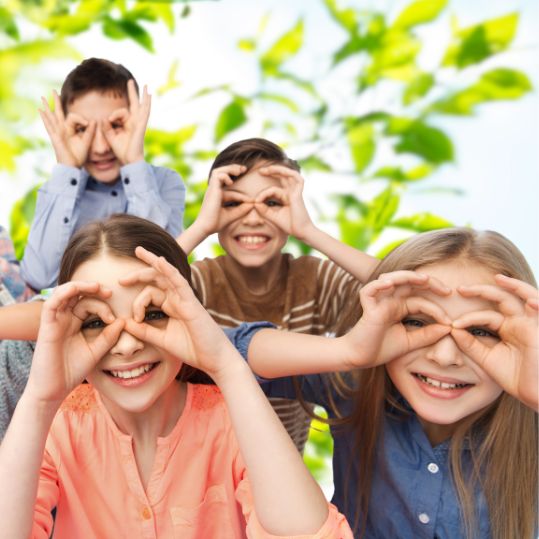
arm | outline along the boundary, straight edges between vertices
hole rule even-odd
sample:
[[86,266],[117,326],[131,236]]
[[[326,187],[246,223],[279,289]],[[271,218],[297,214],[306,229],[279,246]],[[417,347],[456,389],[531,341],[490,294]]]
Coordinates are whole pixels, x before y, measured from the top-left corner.
[[280,178],[282,188],[276,187],[269,188],[260,193],[256,200],[256,207],[263,215],[287,233],[295,237],[325,255],[361,282],[366,282],[380,261],[371,256],[345,244],[324,232],[314,225],[306,209],[303,197],[304,180],[299,172],[282,165],[271,165],[259,169],[260,174]]
[[[450,321],[442,310],[433,303],[414,296],[414,290],[427,288],[437,294],[444,295],[449,292],[441,283],[415,272],[402,271],[384,275],[361,288],[360,299],[364,314],[349,332],[339,338],[332,338],[268,329],[261,330],[253,337],[248,352],[249,365],[257,375],[267,378],[350,370],[375,366],[390,361],[399,355],[435,342],[450,331]],[[401,322],[407,315],[423,311],[439,322],[409,333]]]
[[535,287],[522,281],[501,275],[496,275],[496,285],[459,286],[459,293],[465,297],[480,297],[495,304],[495,309],[469,313],[453,322],[452,336],[462,351],[482,368],[505,391],[535,411],[539,413],[539,294]]
[[18,340],[33,341],[37,339],[43,302],[41,301],[32,301],[24,303],[16,304],[5,306],[0,308],[0,340]]
[[[43,309],[40,331],[28,382],[0,447],[0,511],[3,516],[2,530],[3,536],[11,538],[28,537],[32,526],[39,476],[47,435],[54,416],[64,398],[79,384],[116,341],[123,327],[121,320],[112,321],[110,309],[105,303],[92,300],[92,311],[86,307],[80,295],[89,294],[101,298],[111,296],[94,283],[69,283],[58,288]],[[96,340],[88,344],[81,333],[82,322],[90,313],[94,313],[111,323]]]
[[[322,492],[304,465],[300,455],[276,416],[248,367],[219,328],[196,299],[192,290],[177,270],[164,260],[139,247],[136,252],[140,259],[152,266],[154,271],[140,270],[120,281],[123,286],[141,282],[149,284],[133,304],[134,320],[126,321],[126,330],[137,337],[184,359],[187,363],[208,373],[221,389],[250,479],[257,518],[266,533],[281,535],[313,534],[323,526],[328,516],[328,506]],[[142,322],[146,306],[157,301],[169,318],[166,328],[158,328]]]
[[238,176],[245,172],[246,166],[233,164],[217,168],[212,171],[200,210],[196,219],[190,227],[177,237],[177,241],[184,252],[189,254],[203,241],[212,234],[217,232],[229,223],[243,216],[252,208],[252,204],[241,195],[232,191],[224,193],[224,187],[233,185],[233,176]]

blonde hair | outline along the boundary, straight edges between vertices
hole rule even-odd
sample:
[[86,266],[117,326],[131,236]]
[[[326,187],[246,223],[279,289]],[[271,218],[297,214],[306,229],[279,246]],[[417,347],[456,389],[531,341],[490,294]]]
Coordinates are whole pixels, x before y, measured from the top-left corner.
[[[450,444],[450,466],[460,505],[467,537],[474,537],[477,523],[474,491],[479,487],[486,499],[489,512],[491,533],[494,539],[532,539],[536,525],[538,459],[537,455],[538,433],[536,413],[505,392],[494,403],[470,416],[457,427]],[[463,262],[483,266],[495,273],[500,273],[536,285],[532,271],[520,251],[502,235],[491,231],[478,232],[468,228],[451,228],[420,234],[406,241],[385,257],[370,278],[374,281],[380,274],[398,270],[414,270],[422,266],[458,259]],[[354,411],[344,421],[356,431],[355,455],[359,455],[358,495],[356,525],[360,522],[362,534],[366,527],[375,458],[381,448],[384,417],[390,409],[406,413],[398,401],[398,392],[387,375],[384,365],[354,373],[352,383],[338,374],[331,377],[335,388],[340,394],[355,400]],[[361,310],[354,306],[341,320],[336,334],[344,334],[361,317]],[[464,445],[469,446],[472,460],[472,470],[465,473],[461,456]]]

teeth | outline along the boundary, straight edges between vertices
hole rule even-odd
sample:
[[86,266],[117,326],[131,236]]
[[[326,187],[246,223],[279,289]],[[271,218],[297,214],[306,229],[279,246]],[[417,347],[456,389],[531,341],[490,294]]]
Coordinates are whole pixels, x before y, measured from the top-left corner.
[[147,364],[131,370],[118,371],[110,370],[109,372],[115,377],[124,379],[128,379],[135,378],[149,371],[153,368],[154,364]]
[[416,376],[422,381],[434,387],[445,389],[456,389],[466,387],[470,384],[462,383],[452,384],[439,381],[435,379],[419,374]]
[[262,236],[239,236],[238,240],[242,243],[251,244],[257,244],[266,242],[266,237]]

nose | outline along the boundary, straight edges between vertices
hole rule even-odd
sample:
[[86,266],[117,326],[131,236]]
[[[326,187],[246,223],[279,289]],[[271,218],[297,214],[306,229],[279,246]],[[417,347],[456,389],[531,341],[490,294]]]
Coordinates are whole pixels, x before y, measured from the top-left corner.
[[263,223],[264,221],[262,216],[257,210],[254,206],[253,207],[248,213],[244,215],[243,219],[243,223],[250,226],[255,226]]
[[427,358],[442,367],[461,366],[464,364],[463,356],[461,351],[454,340],[450,335],[447,335],[430,346],[427,353]]
[[144,349],[144,343],[126,331],[122,331],[115,345],[111,348],[110,353],[116,356],[122,356],[128,358],[133,356]]
[[98,123],[91,145],[91,152],[95,154],[104,154],[109,152],[111,148],[104,134],[102,127]]

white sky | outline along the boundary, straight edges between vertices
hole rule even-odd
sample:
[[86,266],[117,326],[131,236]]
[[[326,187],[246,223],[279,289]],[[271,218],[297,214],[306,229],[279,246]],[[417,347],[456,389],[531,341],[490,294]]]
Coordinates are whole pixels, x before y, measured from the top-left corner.
[[[218,108],[188,101],[188,96],[201,87],[230,82],[241,93],[248,94],[256,88],[252,58],[236,49],[238,39],[255,34],[262,15],[271,14],[266,34],[268,46],[302,15],[306,21],[306,48],[291,65],[300,73],[314,73],[320,77],[319,61],[337,48],[344,35],[329,19],[321,2],[294,0],[221,0],[193,3],[191,15],[178,21],[176,35],[171,37],[164,27],[149,26],[158,52],[153,56],[128,40],[115,42],[104,38],[98,29],[72,40],[84,56],[102,56],[124,64],[131,69],[141,84],[147,82],[153,92],[166,81],[168,70],[174,60],[179,60],[178,77],[183,86],[159,98],[154,96],[151,126],[174,130],[189,123],[199,123],[199,137],[208,137]],[[535,91],[519,101],[485,105],[474,119],[442,119],[436,123],[453,137],[456,150],[456,164],[444,167],[432,178],[404,196],[400,214],[407,215],[422,211],[436,213],[458,224],[497,230],[510,238],[523,252],[539,278],[539,152],[539,111],[537,95]],[[436,27],[425,26],[422,34],[430,45],[423,59],[427,64],[446,43],[450,14],[458,14],[460,27],[517,10],[522,14],[518,35],[512,51],[488,65],[507,65],[521,69],[530,76],[535,87],[539,87],[538,40],[539,4],[532,0],[453,0],[443,19]],[[22,160],[16,177],[0,176],[0,224],[7,225],[9,211],[14,201],[36,182],[35,163]],[[71,62],[57,62],[27,73],[21,92],[34,92],[36,98],[58,86],[64,76],[75,64]],[[329,190],[326,183],[313,174],[306,182],[306,196],[318,204],[323,202]],[[407,2],[386,0],[354,3],[396,14]],[[48,172],[54,163],[53,151],[46,148],[39,157],[39,168]],[[427,193],[429,187],[461,188],[466,196]],[[237,139],[258,134],[241,130],[223,141],[223,146]],[[352,184],[344,179],[332,182],[331,190],[346,191]],[[44,138],[44,130],[36,122],[35,133]],[[337,86],[327,90],[338,92]]]

